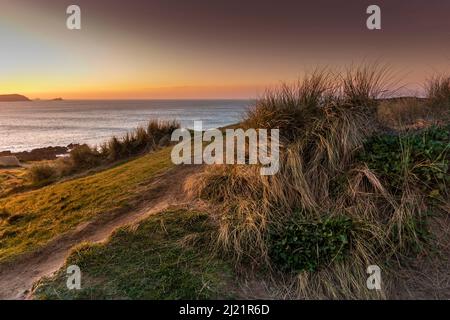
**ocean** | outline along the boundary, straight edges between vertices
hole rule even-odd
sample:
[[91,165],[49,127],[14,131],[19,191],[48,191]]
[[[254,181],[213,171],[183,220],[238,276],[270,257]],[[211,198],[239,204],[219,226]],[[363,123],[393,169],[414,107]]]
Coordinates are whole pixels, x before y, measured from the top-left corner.
[[95,101],[65,100],[58,101],[0,102],[0,151],[9,150],[13,152],[25,151],[48,146],[66,146],[72,143],[86,143],[90,145],[98,145],[107,140],[114,135],[121,136],[127,132],[141,125],[145,126],[150,119],[171,120],[178,120],[184,128],[193,128],[193,120],[201,120],[205,129],[216,128],[239,122],[248,108],[252,105],[252,100],[173,100]]

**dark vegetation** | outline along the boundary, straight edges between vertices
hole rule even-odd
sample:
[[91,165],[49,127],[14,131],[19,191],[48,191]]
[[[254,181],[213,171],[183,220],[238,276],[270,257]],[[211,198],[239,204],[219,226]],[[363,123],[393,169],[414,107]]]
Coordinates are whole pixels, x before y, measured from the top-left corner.
[[316,221],[305,221],[303,215],[296,213],[289,222],[276,230],[269,230],[269,237],[268,241],[270,245],[269,254],[273,262],[283,270],[293,272],[309,271],[313,272],[324,266],[336,261],[342,260],[348,253],[353,223],[349,218],[343,217],[326,217],[322,220]]
[[170,144],[171,133],[180,126],[176,121],[159,121],[155,120],[149,122],[147,128],[140,127],[120,138],[113,137],[99,147],[92,147],[85,144],[75,146],[67,158],[61,158],[53,164],[48,163],[35,165],[30,169],[29,176],[33,184],[38,186],[50,183],[62,177],[67,176],[101,166],[111,164],[121,160],[140,155],[153,151]]

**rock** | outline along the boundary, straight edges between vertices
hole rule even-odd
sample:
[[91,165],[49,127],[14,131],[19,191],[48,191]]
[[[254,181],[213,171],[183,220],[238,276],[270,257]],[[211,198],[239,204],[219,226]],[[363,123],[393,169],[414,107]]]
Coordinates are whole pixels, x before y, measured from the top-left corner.
[[81,145],[77,143],[73,144],[75,143],[69,143],[71,144],[67,145],[67,148],[69,152],[77,147],[78,147]]
[[57,156],[67,154],[69,150],[67,147],[62,147],[59,146],[55,147],[49,147],[34,149],[30,151],[26,151],[14,153],[7,151],[0,152],[0,156],[14,156],[21,161],[34,161],[49,160],[53,160],[57,158]]
[[0,158],[0,167],[17,167],[22,166],[16,156],[3,156],[1,157]]

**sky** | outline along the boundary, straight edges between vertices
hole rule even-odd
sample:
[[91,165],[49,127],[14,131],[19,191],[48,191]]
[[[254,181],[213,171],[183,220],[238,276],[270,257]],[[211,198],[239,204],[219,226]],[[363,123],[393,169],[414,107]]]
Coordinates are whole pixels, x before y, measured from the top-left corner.
[[[406,89],[412,93],[419,92],[425,80],[436,73],[450,72],[450,1],[436,0],[423,1],[413,0],[316,0],[312,1],[262,0],[177,0],[126,0],[0,0],[0,94],[17,93],[40,99],[60,97],[67,99],[252,98],[261,94],[265,88],[296,80],[304,74],[318,67],[341,69],[352,64],[377,61],[389,65]],[[66,7],[76,3],[81,9],[81,30],[67,30],[66,25]],[[366,25],[366,7],[376,3],[381,9],[381,30],[367,30]]]

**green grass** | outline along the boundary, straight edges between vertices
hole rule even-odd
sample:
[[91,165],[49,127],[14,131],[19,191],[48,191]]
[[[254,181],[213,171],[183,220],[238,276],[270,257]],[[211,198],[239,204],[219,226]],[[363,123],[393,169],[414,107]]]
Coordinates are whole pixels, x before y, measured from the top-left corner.
[[125,163],[93,175],[72,180],[58,183],[33,191],[7,197],[0,200],[0,210],[2,214],[0,218],[0,262],[11,259],[22,253],[28,252],[48,243],[51,239],[100,214],[117,210],[125,210],[140,199],[145,198],[150,192],[149,183],[155,175],[171,167],[170,148],[165,149]]
[[[136,230],[122,228],[115,232],[108,243],[99,245],[87,244],[81,246],[72,252],[65,265],[54,277],[42,280],[36,287],[35,298],[40,299],[201,299],[230,298],[230,283],[233,278],[232,267],[222,260],[211,256],[208,246],[214,229],[206,214],[181,210],[164,212],[150,217],[140,224]],[[79,265],[81,272],[81,290],[67,290],[66,285],[67,277],[66,270],[69,265]]]

